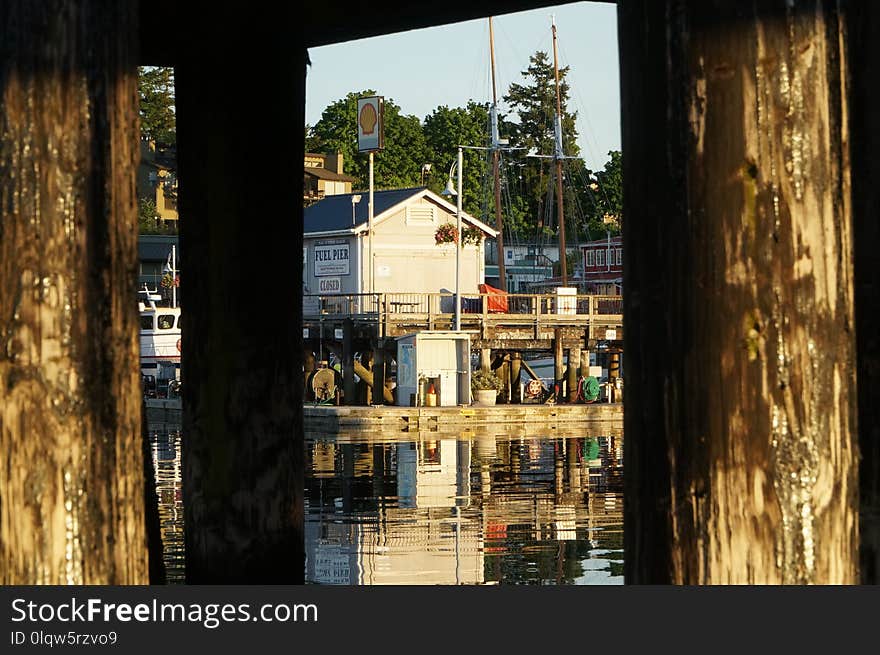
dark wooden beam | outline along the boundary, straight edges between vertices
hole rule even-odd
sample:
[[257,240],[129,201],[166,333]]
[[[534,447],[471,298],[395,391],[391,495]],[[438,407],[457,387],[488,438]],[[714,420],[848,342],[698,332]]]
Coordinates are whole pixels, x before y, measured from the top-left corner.
[[292,5],[277,5],[274,13],[233,10],[222,5],[215,11],[186,11],[180,27],[188,37],[176,65],[182,268],[187,292],[183,319],[184,343],[182,367],[185,378],[183,398],[184,490],[187,552],[186,575],[189,583],[301,583],[303,578],[303,518],[302,351],[300,299],[302,231],[300,189],[303,150],[305,50],[290,44],[290,26],[297,23]]

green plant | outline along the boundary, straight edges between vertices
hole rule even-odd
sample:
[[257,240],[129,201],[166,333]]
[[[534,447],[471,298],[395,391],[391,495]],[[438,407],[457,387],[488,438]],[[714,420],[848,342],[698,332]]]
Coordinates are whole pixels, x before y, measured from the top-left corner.
[[472,391],[485,390],[493,390],[497,392],[502,391],[504,384],[500,377],[493,372],[486,372],[479,370],[472,373],[471,378],[471,385]]
[[447,243],[453,243],[457,241],[458,235],[456,226],[451,223],[445,223],[438,227],[435,233],[435,239],[436,245],[441,245]]
[[464,226],[462,230],[462,245],[469,245],[467,244],[479,245],[483,236],[483,232],[479,228],[470,226]]

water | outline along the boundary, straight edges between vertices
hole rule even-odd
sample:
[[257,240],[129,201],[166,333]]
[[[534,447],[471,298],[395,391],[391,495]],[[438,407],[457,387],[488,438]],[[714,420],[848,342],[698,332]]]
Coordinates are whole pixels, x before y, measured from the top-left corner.
[[[434,432],[384,434],[360,433],[306,436],[305,524],[306,582],[329,584],[622,584],[622,440],[619,430],[590,428],[568,431],[568,436],[524,436],[476,432],[445,436]],[[184,584],[183,500],[181,490],[180,424],[151,423],[150,429],[167,583]]]
[[156,482],[161,536],[163,545],[163,559],[166,575],[166,582],[170,584],[181,584],[185,582],[184,569],[184,525],[182,492],[181,437],[179,425],[160,423],[150,424],[149,436]]
[[611,430],[582,429],[567,436],[522,437],[490,434],[441,435],[431,432],[373,435],[366,433],[328,436],[307,434],[305,515],[306,582],[350,585],[361,584],[622,584],[622,439]]

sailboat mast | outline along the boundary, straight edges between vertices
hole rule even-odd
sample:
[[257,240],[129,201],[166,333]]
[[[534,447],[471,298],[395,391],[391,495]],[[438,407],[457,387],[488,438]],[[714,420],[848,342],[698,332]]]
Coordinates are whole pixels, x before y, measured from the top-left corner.
[[567,266],[565,224],[563,201],[562,166],[563,155],[562,140],[562,119],[559,74],[556,24],[555,26],[555,16],[552,21],[552,29],[556,96],[555,148],[557,198],[559,229],[559,256],[562,287],[567,286]]
[[493,98],[491,113],[491,141],[493,164],[494,194],[495,210],[495,225],[497,233],[496,240],[499,277],[499,289],[507,291],[506,273],[504,260],[503,239],[503,230],[501,206],[500,173],[500,147],[498,126],[494,42],[493,20],[490,15],[489,24],[490,54]]

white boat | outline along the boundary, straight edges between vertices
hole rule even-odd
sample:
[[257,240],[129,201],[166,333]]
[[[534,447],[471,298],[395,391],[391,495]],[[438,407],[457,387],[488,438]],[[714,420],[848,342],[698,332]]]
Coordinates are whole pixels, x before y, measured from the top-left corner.
[[146,288],[139,293],[140,332],[139,343],[141,372],[143,376],[152,376],[154,381],[167,380],[180,380],[181,340],[181,307],[158,307],[156,303],[162,296]]

